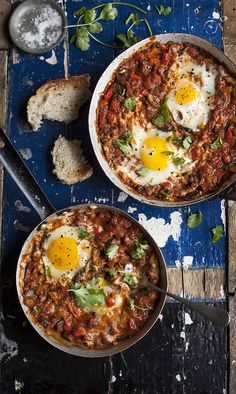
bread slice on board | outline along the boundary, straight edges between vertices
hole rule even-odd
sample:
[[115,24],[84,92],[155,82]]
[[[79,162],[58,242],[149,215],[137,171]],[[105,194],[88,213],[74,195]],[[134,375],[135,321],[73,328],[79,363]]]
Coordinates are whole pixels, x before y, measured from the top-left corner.
[[91,166],[87,163],[83,155],[81,147],[81,140],[72,140],[70,141],[60,135],[54,144],[54,147],[52,151],[52,156],[54,167],[53,172],[62,183],[70,185],[75,183],[80,182],[88,178],[92,175],[93,170]]
[[60,79],[48,81],[37,90],[36,94],[29,99],[27,107],[27,112],[28,120],[33,130],[37,131],[41,125],[43,119],[53,120],[69,123],[78,118],[79,110],[80,106],[84,104],[88,100],[91,95],[89,88],[90,80],[89,74],[85,74],[78,76],[74,76],[67,79]]

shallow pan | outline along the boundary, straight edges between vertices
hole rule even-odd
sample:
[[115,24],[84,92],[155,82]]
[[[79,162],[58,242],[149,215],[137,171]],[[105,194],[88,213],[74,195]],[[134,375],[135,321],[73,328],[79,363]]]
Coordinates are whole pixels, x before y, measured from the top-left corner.
[[151,205],[165,207],[178,207],[191,205],[210,199],[217,197],[222,197],[234,200],[236,200],[236,193],[234,189],[236,188],[236,174],[234,174],[215,191],[206,195],[190,200],[186,200],[175,202],[148,199],[143,196],[137,194],[123,183],[121,181],[110,168],[102,152],[102,147],[98,139],[96,128],[96,120],[98,104],[100,97],[111,78],[113,73],[124,59],[128,58],[136,52],[143,46],[147,44],[151,40],[155,40],[163,44],[164,44],[170,41],[180,43],[188,42],[201,48],[213,56],[229,70],[231,74],[236,75],[236,65],[221,51],[215,46],[208,41],[197,36],[179,33],[168,33],[154,36],[143,40],[125,51],[116,58],[111,63],[104,72],[98,82],[94,91],[91,102],[89,116],[89,127],[90,135],[94,151],[99,162],[103,170],[110,180],[120,189],[141,202]]
[[[122,351],[133,345],[143,337],[150,330],[157,320],[162,310],[165,303],[166,297],[162,295],[159,296],[158,304],[152,315],[143,328],[130,338],[119,341],[118,345],[113,345],[105,349],[97,350],[89,350],[76,347],[65,341],[58,342],[54,337],[45,334],[44,330],[35,324],[29,312],[28,308],[24,305],[21,291],[25,270],[22,261],[22,257],[28,248],[32,238],[39,229],[43,223],[50,221],[66,212],[75,210],[79,208],[84,209],[89,206],[95,206],[90,204],[86,204],[68,207],[60,211],[56,211],[42,191],[33,176],[29,171],[7,137],[4,132],[0,129],[0,161],[28,199],[39,215],[42,221],[37,226],[30,234],[23,245],[17,264],[16,279],[16,284],[19,301],[26,316],[36,331],[48,342],[55,347],[67,353],[83,357],[106,357]],[[113,212],[118,212],[135,224],[142,232],[153,248],[157,256],[159,264],[160,276],[159,286],[166,290],[167,288],[167,272],[165,262],[162,254],[158,246],[148,232],[134,219],[126,213],[116,208],[103,205],[96,205],[100,209],[105,210],[109,210]]]

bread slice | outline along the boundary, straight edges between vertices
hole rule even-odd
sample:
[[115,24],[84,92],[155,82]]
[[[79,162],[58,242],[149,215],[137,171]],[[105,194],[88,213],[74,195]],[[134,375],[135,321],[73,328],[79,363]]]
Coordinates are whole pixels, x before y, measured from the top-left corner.
[[69,123],[78,118],[79,108],[83,104],[88,100],[91,95],[89,88],[90,80],[89,74],[84,74],[79,76],[74,76],[67,79],[61,79],[48,81],[37,90],[36,94],[29,99],[27,107],[27,112],[28,120],[33,130],[37,131],[41,125],[43,119],[54,120]]
[[53,172],[62,183],[70,185],[75,183],[80,182],[88,178],[92,175],[93,170],[91,166],[87,163],[83,155],[83,152],[81,148],[81,140],[72,140],[70,141],[60,135],[54,144],[54,147],[52,151],[52,158],[54,166]]

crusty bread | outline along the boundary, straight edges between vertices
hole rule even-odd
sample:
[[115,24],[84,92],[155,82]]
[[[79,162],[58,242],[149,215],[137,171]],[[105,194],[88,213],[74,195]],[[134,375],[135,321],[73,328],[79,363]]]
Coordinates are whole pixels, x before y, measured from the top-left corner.
[[83,155],[81,147],[81,140],[72,140],[70,141],[60,135],[54,144],[54,147],[52,151],[52,156],[54,167],[53,172],[62,183],[70,185],[75,183],[80,182],[88,178],[92,175],[93,170],[91,166],[87,163]]
[[27,112],[28,120],[33,130],[37,131],[42,123],[42,119],[56,120],[68,123],[78,118],[79,109],[81,105],[85,103],[91,95],[89,88],[90,78],[89,74],[85,74],[83,75],[70,77],[69,79],[61,79],[48,81],[37,90],[36,94],[29,99],[27,107]]

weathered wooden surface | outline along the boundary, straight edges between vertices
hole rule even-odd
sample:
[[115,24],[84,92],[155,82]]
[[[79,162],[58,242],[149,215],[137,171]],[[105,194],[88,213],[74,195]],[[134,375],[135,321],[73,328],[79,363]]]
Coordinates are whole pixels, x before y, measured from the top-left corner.
[[6,49],[9,47],[9,43],[8,24],[10,14],[11,6],[11,0],[1,0],[0,9],[0,49]]

